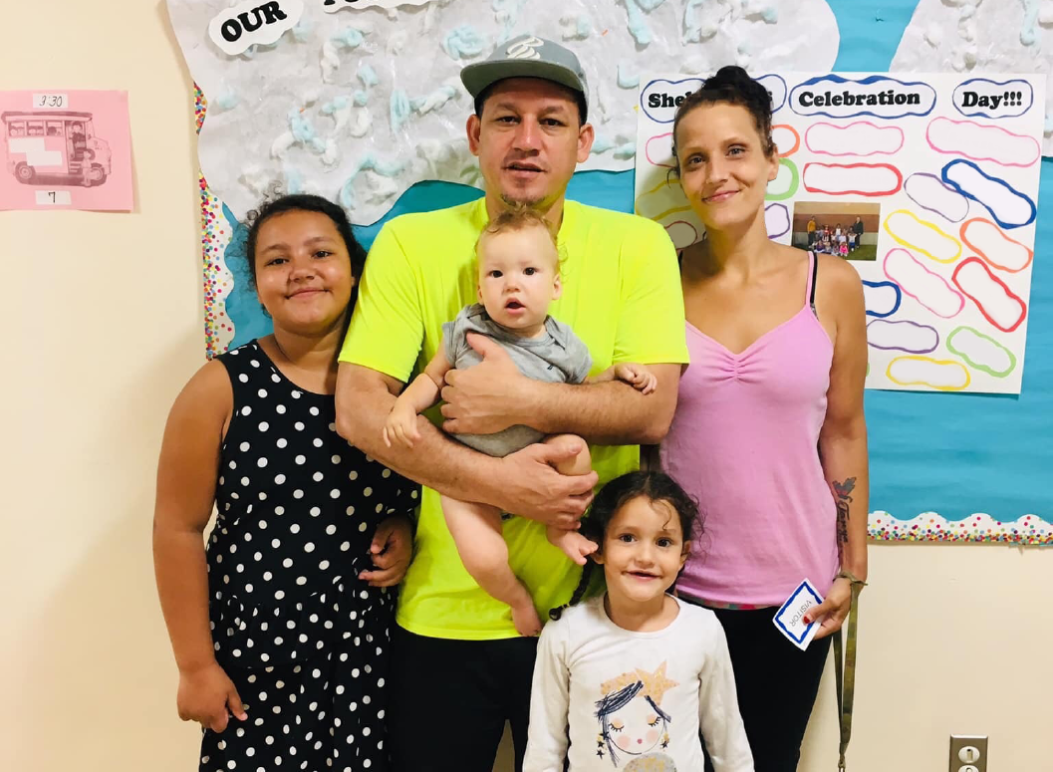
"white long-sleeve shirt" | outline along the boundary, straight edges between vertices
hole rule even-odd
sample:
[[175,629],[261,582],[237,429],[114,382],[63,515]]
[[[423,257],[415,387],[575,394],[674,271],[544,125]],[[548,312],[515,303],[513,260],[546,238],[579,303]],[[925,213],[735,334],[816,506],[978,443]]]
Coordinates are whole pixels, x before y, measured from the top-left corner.
[[753,772],[753,760],[739,712],[731,663],[722,627],[712,611],[679,602],[679,615],[663,630],[639,633],[622,629],[609,620],[600,597],[566,610],[561,620],[547,624],[540,638],[533,680],[529,730],[524,772],[562,772],[564,759],[569,758],[570,772],[675,772],[694,772],[704,769],[703,754],[699,740],[700,728],[716,772]]

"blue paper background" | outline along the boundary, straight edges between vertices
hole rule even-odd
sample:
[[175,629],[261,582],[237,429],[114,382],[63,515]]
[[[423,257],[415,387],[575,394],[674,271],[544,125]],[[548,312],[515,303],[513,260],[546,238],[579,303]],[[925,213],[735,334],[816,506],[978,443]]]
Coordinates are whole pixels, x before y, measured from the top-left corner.
[[[867,391],[866,398],[871,460],[871,510],[885,510],[903,520],[934,510],[949,520],[958,520],[982,511],[999,520],[1013,520],[1030,513],[1053,523],[1053,494],[1050,490],[1053,432],[1053,271],[1047,263],[1053,246],[1053,220],[1043,216],[1043,203],[1053,192],[1053,159],[1042,159],[1038,220],[1022,392],[1020,396],[1008,396]],[[918,0],[828,0],[837,18],[842,40],[834,69],[843,72],[886,72]],[[233,347],[270,332],[270,324],[248,286],[242,249],[244,230],[237,231],[225,255],[236,285],[227,302],[227,313],[236,326]],[[482,194],[476,189],[440,182],[423,182],[408,190],[381,222],[356,230],[357,237],[368,247],[385,221],[403,213],[436,209],[470,200]],[[568,197],[590,204],[627,212],[632,211],[633,173],[585,172],[574,176]],[[224,210],[234,227],[231,212]]]

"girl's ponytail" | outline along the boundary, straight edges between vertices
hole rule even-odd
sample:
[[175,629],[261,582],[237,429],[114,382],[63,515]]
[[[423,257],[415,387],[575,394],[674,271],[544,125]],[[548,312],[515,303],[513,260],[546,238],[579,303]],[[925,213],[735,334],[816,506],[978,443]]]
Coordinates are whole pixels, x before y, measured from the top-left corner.
[[580,602],[588,588],[595,566],[594,560],[588,559],[586,564],[583,568],[580,580],[573,593],[571,598],[567,604],[554,608],[549,611],[549,616],[552,621],[557,621],[561,618],[563,611],[570,606],[575,605]]

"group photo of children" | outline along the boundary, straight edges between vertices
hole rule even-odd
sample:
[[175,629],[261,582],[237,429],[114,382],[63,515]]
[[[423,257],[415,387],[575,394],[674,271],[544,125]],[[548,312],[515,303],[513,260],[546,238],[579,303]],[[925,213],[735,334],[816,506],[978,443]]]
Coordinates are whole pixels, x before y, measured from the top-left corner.
[[873,203],[798,202],[795,207],[793,221],[793,245],[820,254],[829,254],[851,260],[871,261],[876,259],[877,243],[877,232],[880,221],[880,205]]

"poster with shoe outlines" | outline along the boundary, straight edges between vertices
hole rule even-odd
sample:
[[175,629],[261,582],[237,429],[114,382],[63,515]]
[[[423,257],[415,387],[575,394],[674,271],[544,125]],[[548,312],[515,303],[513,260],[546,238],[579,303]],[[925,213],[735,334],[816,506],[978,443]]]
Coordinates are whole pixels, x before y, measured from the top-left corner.
[[[1022,380],[1035,235],[1044,112],[1045,77],[1029,75],[985,74],[778,73],[755,76],[772,93],[773,133],[780,157],[779,176],[768,185],[766,215],[769,237],[782,243],[840,255],[857,269],[863,281],[868,325],[868,389],[1019,394]],[[676,108],[683,96],[701,85],[703,78],[672,74],[648,78],[640,88],[634,210],[663,224],[679,249],[704,237],[704,228],[690,208],[672,171],[671,130]]]

